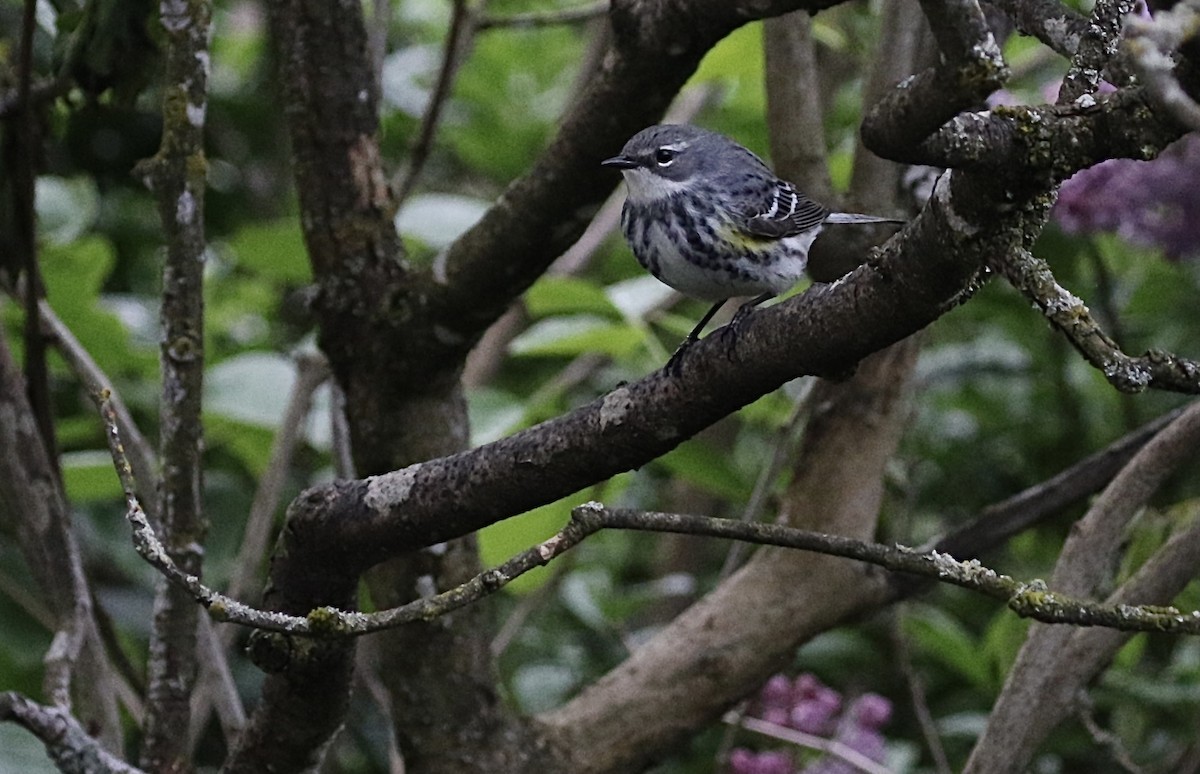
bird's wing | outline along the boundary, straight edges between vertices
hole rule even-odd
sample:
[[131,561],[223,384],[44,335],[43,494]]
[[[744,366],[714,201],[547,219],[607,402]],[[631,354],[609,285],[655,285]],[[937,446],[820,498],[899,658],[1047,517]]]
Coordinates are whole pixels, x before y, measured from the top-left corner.
[[750,235],[768,238],[783,238],[793,236],[817,227],[825,220],[829,213],[826,208],[809,199],[788,182],[777,180],[775,185],[762,201],[754,203],[739,214],[739,227]]

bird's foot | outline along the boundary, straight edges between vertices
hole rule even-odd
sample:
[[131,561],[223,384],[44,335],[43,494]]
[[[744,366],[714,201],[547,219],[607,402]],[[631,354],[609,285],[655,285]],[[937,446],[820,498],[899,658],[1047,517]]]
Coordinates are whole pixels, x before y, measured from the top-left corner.
[[663,369],[666,374],[673,378],[678,378],[681,374],[681,364],[683,355],[698,339],[689,335],[680,344],[668,360]]

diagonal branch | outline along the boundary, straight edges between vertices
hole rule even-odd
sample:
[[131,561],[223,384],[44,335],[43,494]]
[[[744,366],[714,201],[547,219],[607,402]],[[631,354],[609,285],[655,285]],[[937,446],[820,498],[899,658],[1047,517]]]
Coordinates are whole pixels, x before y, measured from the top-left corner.
[[1002,86],[1009,76],[1008,68],[976,0],[923,0],[922,6],[945,62],[905,80],[872,107],[863,118],[862,141],[877,155],[901,161],[922,141],[961,111],[980,105],[988,95]]
[[991,265],[1041,310],[1051,324],[1061,332],[1089,363],[1101,371],[1112,385],[1123,392],[1134,393],[1153,388],[1186,393],[1200,393],[1200,362],[1159,351],[1151,351],[1136,357],[1125,354],[1119,347],[1100,327],[1082,300],[1059,285],[1047,263],[1023,249],[999,256]]
[[1184,88],[1176,76],[1175,54],[1187,40],[1200,40],[1200,8],[1194,3],[1179,2],[1170,10],[1157,12],[1153,20],[1131,17],[1127,22],[1126,50],[1130,54],[1135,68],[1153,100],[1191,130],[1200,130],[1200,105]]
[[69,712],[62,708],[42,706],[19,694],[11,691],[0,693],[0,721],[13,722],[27,729],[44,743],[51,758],[63,774],[143,774],[141,770],[126,763],[104,749]]

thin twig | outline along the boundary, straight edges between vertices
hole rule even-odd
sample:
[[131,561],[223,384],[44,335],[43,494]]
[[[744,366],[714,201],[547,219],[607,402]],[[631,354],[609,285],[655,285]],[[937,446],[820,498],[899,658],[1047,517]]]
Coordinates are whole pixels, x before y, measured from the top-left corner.
[[[806,426],[811,412],[811,400],[814,382],[810,380],[805,383],[803,394],[795,402],[792,414],[781,429],[777,432],[771,458],[758,477],[745,507],[740,515],[741,521],[752,522],[759,521],[768,496],[772,492],[776,481],[795,451],[796,445]],[[739,565],[748,545],[742,542],[736,542],[730,546],[718,576],[723,579],[732,573]]]
[[80,380],[85,390],[92,395],[104,390],[109,392],[114,411],[129,454],[132,468],[139,483],[143,488],[140,493],[143,498],[150,498],[156,490],[158,485],[157,456],[151,444],[139,430],[127,406],[113,386],[107,375],[78,340],[45,299],[40,299],[38,308],[41,324],[72,371]]
[[1052,325],[1061,331],[1089,363],[1101,371],[1109,382],[1120,391],[1134,393],[1153,388],[1193,394],[1200,392],[1200,362],[1159,351],[1150,351],[1139,357],[1128,356],[1098,324],[1082,300],[1059,285],[1047,262],[1021,248],[992,260],[992,267],[1001,274],[1018,290],[1037,305]]
[[133,528],[134,545],[139,554],[175,585],[191,594],[216,620],[279,633],[328,637],[357,636],[418,621],[427,621],[466,606],[501,589],[517,577],[556,558],[591,535],[606,528],[664,532],[725,538],[811,551],[863,561],[886,569],[934,578],[1001,600],[1019,615],[1045,622],[1108,627],[1129,631],[1153,631],[1175,633],[1200,633],[1200,611],[1185,613],[1170,607],[1123,605],[1114,607],[1053,593],[1041,581],[1021,582],[988,569],[977,561],[959,562],[937,551],[921,552],[902,546],[889,546],[771,524],[752,523],[698,516],[607,508],[591,502],[573,510],[570,522],[554,536],[452,589],[392,609],[368,614],[321,607],[302,617],[255,609],[208,588],[196,576],[185,573],[173,562],[150,526],[133,490],[135,485],[106,394],[96,396],[108,431],[110,447],[127,502],[127,519]]
[[1176,3],[1170,10],[1156,11],[1154,19],[1128,18],[1125,47],[1131,56],[1137,72],[1152,98],[1179,121],[1194,130],[1200,130],[1200,106],[1184,89],[1174,74],[1176,66],[1174,55],[1181,44],[1200,33],[1200,13],[1194,4]]
[[209,717],[209,708],[215,709],[223,734],[226,746],[232,747],[246,723],[246,713],[230,668],[226,646],[221,641],[211,619],[201,616],[198,620],[199,671],[196,690],[193,695],[189,734],[189,747],[193,753]]
[[547,11],[539,11],[501,16],[482,16],[476,24],[476,30],[483,31],[501,28],[537,28],[582,23],[605,15],[609,9],[609,0],[600,0],[593,3],[576,7]]
[[516,636],[524,627],[530,616],[550,598],[557,590],[573,564],[569,557],[554,565],[549,576],[542,585],[533,592],[523,597],[511,614],[507,617],[490,644],[490,652],[493,658],[500,658]]
[[470,7],[470,0],[452,0],[452,13],[437,79],[423,114],[419,131],[410,153],[406,171],[393,181],[396,207],[402,204],[411,192],[427,161],[438,125],[460,67],[472,45],[476,27],[475,19],[478,12]]
[[793,744],[818,751],[834,757],[867,774],[892,774],[888,768],[867,757],[836,739],[830,739],[807,733],[750,716],[743,716],[737,722],[732,715],[727,715],[725,719],[727,723],[739,722],[742,728]]
[[[329,377],[329,367],[324,357],[314,353],[305,353],[296,357],[296,376],[284,413],[274,440],[266,468],[260,479],[252,504],[226,593],[233,598],[243,598],[250,594],[268,545],[275,512],[281,499],[286,476],[310,411],[314,392]],[[222,636],[225,646],[229,646],[231,637]]]
[[1094,743],[1099,747],[1108,752],[1113,761],[1127,774],[1145,774],[1144,769],[1135,763],[1119,736],[1099,725],[1094,714],[1094,705],[1089,694],[1085,691],[1081,690],[1078,697],[1079,705],[1077,711],[1078,717]]
[[924,682],[913,665],[909,644],[901,626],[905,606],[901,606],[897,615],[891,616],[889,632],[893,653],[909,691],[912,707],[927,748],[939,774],[954,774],[951,767],[927,701]]

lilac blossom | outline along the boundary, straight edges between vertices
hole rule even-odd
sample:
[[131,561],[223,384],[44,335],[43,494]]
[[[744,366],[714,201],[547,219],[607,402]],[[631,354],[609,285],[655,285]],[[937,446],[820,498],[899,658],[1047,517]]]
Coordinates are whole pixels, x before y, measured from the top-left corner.
[[[846,707],[840,693],[810,674],[802,674],[793,680],[783,675],[775,675],[766,682],[747,711],[747,715],[781,727],[779,738],[786,741],[789,730],[834,740],[843,747],[875,762],[884,761],[886,742],[881,730],[891,719],[892,703],[884,697],[873,693],[862,694]],[[821,755],[802,769],[797,770],[793,755],[778,750],[756,751],[738,747],[729,754],[727,774],[852,774],[859,770],[841,757],[831,754]],[[811,760],[815,754],[811,752],[806,755]]]
[[1160,248],[1171,260],[1200,258],[1200,136],[1191,133],[1173,144],[1152,161],[1116,159],[1106,161],[1079,172],[1064,183],[1053,215],[1060,226],[1069,233],[1113,232],[1134,244]]

